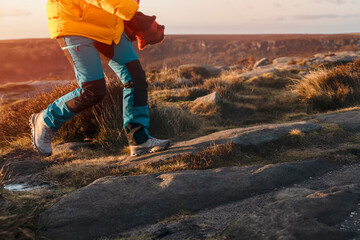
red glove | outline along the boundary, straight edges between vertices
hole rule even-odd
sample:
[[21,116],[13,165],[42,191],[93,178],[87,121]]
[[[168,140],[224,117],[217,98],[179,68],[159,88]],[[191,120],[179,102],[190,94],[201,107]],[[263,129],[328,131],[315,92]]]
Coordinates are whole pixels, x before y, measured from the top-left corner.
[[151,45],[155,44],[160,43],[164,40],[164,31],[165,27],[162,25],[160,25],[155,21],[156,17],[154,16],[148,16],[138,11],[130,21],[125,21],[125,33],[127,34],[131,41],[138,40],[138,48],[142,51],[147,45]]
[[164,39],[164,31],[165,27],[163,25],[159,25],[156,21],[154,21],[149,29],[143,32],[139,32],[137,35],[136,33],[136,37],[138,41],[138,47],[141,51],[142,50],[147,46],[145,45],[151,45],[159,43],[162,43]]

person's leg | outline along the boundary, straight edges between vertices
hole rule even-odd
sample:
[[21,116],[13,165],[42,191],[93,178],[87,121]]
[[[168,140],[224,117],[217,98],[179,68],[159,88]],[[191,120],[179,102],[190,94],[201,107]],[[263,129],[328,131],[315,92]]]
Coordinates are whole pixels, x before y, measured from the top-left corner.
[[104,98],[106,91],[105,81],[99,54],[94,45],[94,41],[88,38],[77,36],[70,36],[59,39],[59,43],[73,65],[79,88],[61,97],[51,104],[48,107],[43,113],[43,117],[46,124],[49,127],[53,130],[59,129],[63,123],[69,120],[82,111],[97,104]]
[[106,92],[106,88],[104,76],[98,51],[97,50],[94,45],[94,40],[78,36],[69,36],[58,40],[60,45],[73,65],[76,76],[79,86],[79,88],[61,97],[51,104],[42,113],[34,114],[30,117],[30,123],[33,135],[32,140],[35,147],[42,155],[47,156],[51,155],[52,151],[51,146],[51,140],[52,136],[51,131],[53,132],[60,128],[63,123],[69,120],[82,111],[100,102],[104,97]]
[[109,62],[109,65],[118,76],[124,85],[123,94],[123,113],[124,127],[131,149],[131,155],[140,155],[149,152],[163,150],[169,147],[171,141],[165,140],[159,140],[151,137],[148,132],[149,122],[149,117],[148,96],[147,89],[148,85],[146,81],[146,75],[141,65],[132,43],[128,39],[124,33],[120,42],[114,46],[114,55]]
[[118,76],[124,85],[123,94],[123,112],[124,128],[130,144],[135,145],[141,144],[147,141],[150,137],[147,130],[149,126],[149,109],[147,101],[147,85],[145,71],[143,70],[137,55],[130,41],[123,35],[120,42],[114,46],[114,57],[109,61],[109,65]]

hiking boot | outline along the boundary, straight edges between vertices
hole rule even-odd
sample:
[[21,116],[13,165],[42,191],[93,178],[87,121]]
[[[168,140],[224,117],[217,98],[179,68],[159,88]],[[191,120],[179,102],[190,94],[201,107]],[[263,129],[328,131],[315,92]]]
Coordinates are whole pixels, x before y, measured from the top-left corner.
[[130,145],[131,156],[139,156],[147,153],[151,153],[165,150],[170,147],[171,141],[169,140],[162,140],[151,137],[146,142],[139,145]]
[[55,132],[46,125],[42,116],[42,112],[38,113],[36,113],[31,115],[29,119],[30,126],[32,134],[32,143],[35,149],[36,150],[42,155],[46,157],[51,155],[52,153],[52,149],[51,142]]

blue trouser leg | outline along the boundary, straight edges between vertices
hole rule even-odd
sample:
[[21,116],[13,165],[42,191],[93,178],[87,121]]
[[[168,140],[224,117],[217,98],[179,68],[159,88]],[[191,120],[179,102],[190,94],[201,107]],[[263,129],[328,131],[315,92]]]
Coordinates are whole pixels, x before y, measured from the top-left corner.
[[149,126],[149,109],[147,101],[147,89],[146,76],[144,71],[142,68],[137,55],[131,42],[127,38],[125,34],[123,34],[120,43],[114,46],[114,55],[109,62],[109,65],[118,76],[124,85],[123,94],[123,111],[124,127],[130,144],[134,145],[144,143],[150,136],[147,130]]
[[105,81],[99,51],[109,59],[109,65],[119,77],[124,85],[123,96],[123,111],[124,127],[130,144],[141,144],[151,137],[146,129],[149,127],[149,110],[147,102],[147,86],[145,73],[141,66],[136,53],[131,43],[124,34],[118,44],[108,45],[97,42],[88,38],[77,36],[68,36],[63,38],[60,44],[67,54],[68,58],[73,64],[79,88],[58,99],[47,108],[43,113],[44,121],[51,129],[56,130],[65,122],[69,120],[86,108],[93,106],[100,102],[104,97],[106,90]]
[[71,119],[83,110],[87,108],[95,105],[102,100],[106,93],[104,75],[99,54],[94,45],[94,40],[78,36],[70,36],[62,38],[60,45],[66,52],[69,59],[73,64],[75,73],[79,87],[75,90],[61,97],[47,107],[42,114],[45,122],[51,129],[56,130],[60,128],[63,123]]

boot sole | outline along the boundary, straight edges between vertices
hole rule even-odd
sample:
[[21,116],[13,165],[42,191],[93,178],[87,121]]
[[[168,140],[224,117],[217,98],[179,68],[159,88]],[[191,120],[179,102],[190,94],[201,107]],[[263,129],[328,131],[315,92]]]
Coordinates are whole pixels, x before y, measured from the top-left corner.
[[33,146],[36,151],[40,154],[45,157],[48,157],[52,155],[52,153],[43,153],[37,146],[35,142],[35,129],[36,115],[38,114],[32,114],[29,119],[29,123],[31,130],[32,135],[31,140]]
[[141,156],[149,153],[153,153],[163,151],[168,149],[171,145],[171,141],[169,141],[166,145],[162,146],[157,146],[149,148],[144,148],[136,150],[140,152],[134,153],[132,153],[131,156]]

